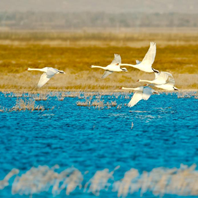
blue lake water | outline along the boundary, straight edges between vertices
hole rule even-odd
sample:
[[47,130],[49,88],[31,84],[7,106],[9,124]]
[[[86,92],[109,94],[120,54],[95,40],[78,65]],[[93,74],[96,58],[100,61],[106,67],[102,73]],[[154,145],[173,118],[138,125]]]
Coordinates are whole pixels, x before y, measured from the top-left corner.
[[[170,169],[175,167],[179,168],[181,164],[187,165],[198,164],[198,100],[193,94],[187,97],[179,97],[178,93],[173,93],[156,95],[152,95],[148,101],[140,101],[134,108],[129,108],[124,104],[128,103],[133,93],[126,94],[118,93],[111,95],[102,95],[100,99],[105,104],[114,102],[118,105],[109,107],[81,106],[76,105],[80,101],[85,103],[84,93],[79,94],[82,97],[65,97],[60,101],[58,95],[49,94],[47,100],[35,101],[35,106],[40,105],[46,109],[42,111],[37,111],[25,110],[17,111],[12,109],[20,99],[28,101],[34,101],[34,97],[24,94],[20,97],[16,97],[14,93],[0,94],[0,124],[0,181],[14,168],[19,170],[19,177],[33,167],[45,166],[52,167],[57,164],[61,168],[57,169],[59,173],[67,168],[74,167],[81,172],[84,178],[82,182],[82,186],[92,178],[97,171],[108,169],[111,173],[116,167],[120,166],[113,174],[114,178],[110,178],[108,182],[110,186],[108,189],[104,188],[96,195],[100,197],[117,197],[117,192],[113,192],[111,185],[115,182],[123,178],[125,173],[132,168],[138,170],[140,174],[144,171],[151,172],[154,168],[163,167]],[[15,175],[9,181],[7,186],[2,189],[0,184],[0,197],[30,197],[29,193],[13,193],[12,191]],[[77,188],[66,197],[96,197],[94,193],[81,189]],[[54,197],[51,186],[47,191],[33,193],[31,197]],[[141,193],[139,191],[132,194],[128,193],[128,197],[141,197]],[[142,197],[160,197],[150,192],[146,192]],[[179,195],[165,193],[164,197],[175,197]],[[55,197],[65,197],[65,190]],[[95,95],[92,100],[98,100]]]

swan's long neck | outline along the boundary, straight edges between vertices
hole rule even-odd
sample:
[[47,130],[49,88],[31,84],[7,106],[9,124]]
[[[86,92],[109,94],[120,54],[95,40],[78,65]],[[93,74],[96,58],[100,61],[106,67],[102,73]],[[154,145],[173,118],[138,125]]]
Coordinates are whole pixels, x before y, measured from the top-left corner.
[[133,88],[128,88],[122,87],[122,89],[127,90],[136,90]]
[[92,65],[91,68],[100,68],[105,70],[107,68],[105,67]]
[[44,70],[42,69],[32,68],[28,68],[28,71],[34,71],[32,70],[36,71],[40,71],[44,72]]
[[122,64],[121,62],[120,66],[128,66],[137,68],[139,66],[135,65],[129,64],[123,64],[125,63]]
[[153,83],[153,81],[145,80],[143,80],[139,79],[139,83],[140,82]]

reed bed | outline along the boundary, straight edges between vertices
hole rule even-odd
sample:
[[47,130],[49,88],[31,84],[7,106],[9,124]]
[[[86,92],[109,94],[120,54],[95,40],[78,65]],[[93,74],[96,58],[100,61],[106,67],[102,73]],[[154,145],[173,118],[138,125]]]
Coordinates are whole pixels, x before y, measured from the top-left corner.
[[56,196],[63,192],[68,196],[77,190],[78,192],[87,193],[97,196],[102,192],[107,194],[109,193],[113,193],[117,194],[117,197],[125,197],[139,192],[142,197],[145,193],[149,192],[153,194],[153,196],[162,196],[166,194],[185,196],[198,196],[198,190],[197,185],[198,179],[198,173],[196,169],[196,165],[188,166],[181,164],[180,168],[165,168],[163,167],[155,168],[149,171],[138,172],[140,171],[131,167],[129,170],[124,173],[120,174],[120,166],[115,167],[115,169],[111,171],[106,168],[102,170],[98,170],[94,173],[90,174],[88,170],[83,173],[79,170],[73,167],[60,171],[58,164],[52,167],[44,166],[33,167],[25,172],[15,169],[11,170],[0,183],[0,190],[2,190],[9,185],[11,186],[12,194],[27,195],[33,196],[31,195],[47,192]]
[[21,111],[28,110],[33,111],[38,110],[36,111],[41,111],[45,110],[44,106],[40,105],[36,105],[35,102],[35,100],[31,99],[27,100],[23,100],[21,97],[21,99],[17,99],[16,104],[15,106],[10,109],[10,111]]
[[[127,104],[130,100],[132,96],[133,95],[127,92],[120,92],[122,91],[116,92],[103,91],[99,92],[53,92],[43,91],[45,92],[39,91],[41,92],[23,93],[3,92],[5,98],[6,97],[16,98],[16,105],[13,107],[8,108],[1,106],[0,107],[0,112],[21,111],[25,110],[36,111],[50,110],[42,105],[36,105],[36,101],[45,101],[50,100],[55,97],[56,100],[60,101],[64,101],[65,98],[76,98],[81,99],[76,102],[76,106],[80,106],[89,107],[87,108],[93,107],[96,109],[109,109],[113,107],[116,107],[117,109],[121,109],[122,107],[127,105]],[[177,92],[177,97],[180,98],[189,98],[194,97],[192,98],[198,99],[198,92],[196,91],[189,91],[185,91]],[[126,101],[122,104],[117,103],[118,98],[123,99]],[[165,92],[166,95],[171,93],[169,92]],[[54,107],[50,108],[53,109]]]
[[77,101],[76,104],[78,106],[94,107],[100,109],[102,109],[106,107],[109,109],[109,108],[118,106],[118,109],[122,106],[118,105],[116,101],[117,100],[113,101],[109,101],[105,102],[105,100],[104,96],[107,96],[108,99],[116,99],[119,97],[122,97],[124,94],[124,98],[125,98],[125,94],[121,93],[112,93],[114,92],[108,93],[100,92],[96,93],[92,92],[84,92],[84,94],[80,94],[82,95],[78,98],[82,100],[81,101]]

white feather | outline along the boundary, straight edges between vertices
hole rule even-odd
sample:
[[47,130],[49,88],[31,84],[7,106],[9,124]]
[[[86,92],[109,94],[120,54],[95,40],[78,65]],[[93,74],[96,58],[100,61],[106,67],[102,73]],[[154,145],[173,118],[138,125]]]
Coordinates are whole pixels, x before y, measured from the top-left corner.
[[136,61],[136,65],[128,64],[120,64],[120,66],[128,66],[136,68],[145,72],[157,72],[158,74],[158,71],[152,68],[152,65],[154,62],[156,54],[156,43],[152,42],[151,41],[149,49],[141,62],[137,60]]
[[128,107],[132,107],[137,104],[141,99],[142,101],[142,92],[138,91],[134,93],[133,96],[128,104]]
[[102,77],[103,78],[105,78],[109,75],[113,73],[112,71],[105,71]]
[[[152,94],[152,93],[156,92],[154,90],[149,87],[140,87],[136,88],[131,88],[132,90],[135,90],[135,94],[134,92],[133,96],[128,104],[128,107],[132,107],[136,105],[139,101],[143,99],[144,100],[148,100]],[[127,89],[127,88],[123,88],[123,89]],[[131,89],[129,88],[128,88],[129,89]]]
[[41,76],[37,86],[39,89],[41,87],[49,81],[50,79],[47,75],[46,73],[43,73]]
[[111,63],[111,64],[115,64],[119,63],[120,65],[121,61],[121,56],[118,54],[114,54],[114,59]]
[[147,67],[151,67],[154,62],[156,54],[156,43],[152,42],[150,42],[150,47],[145,56],[141,62],[141,64],[146,66]]
[[107,65],[106,67],[93,65],[92,64],[91,68],[99,68],[105,70],[104,74],[103,74],[102,78],[106,78],[109,75],[114,72],[127,72],[127,69],[125,68],[120,68],[121,60],[121,56],[117,54],[114,54],[114,60],[110,63],[112,64]]
[[43,86],[45,84],[51,79],[49,78],[52,78],[55,74],[60,73],[64,74],[66,72],[50,67],[46,67],[41,69],[33,68],[28,68],[28,70],[32,70],[44,72],[41,76],[37,86],[39,88]]

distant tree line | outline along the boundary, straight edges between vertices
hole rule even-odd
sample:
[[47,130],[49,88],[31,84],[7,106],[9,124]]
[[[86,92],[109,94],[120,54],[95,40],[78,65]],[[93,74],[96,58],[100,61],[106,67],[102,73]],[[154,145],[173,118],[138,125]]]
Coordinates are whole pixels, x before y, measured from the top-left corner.
[[198,27],[198,14],[191,14],[169,13],[156,13],[152,14],[138,13],[121,13],[117,14],[100,12],[98,13],[85,12],[79,13],[57,13],[53,12],[49,13],[37,12],[0,12],[0,28],[7,28],[15,30],[19,29],[24,30],[72,30],[86,28],[123,28],[146,27]]

